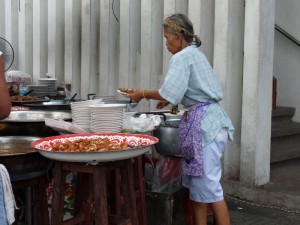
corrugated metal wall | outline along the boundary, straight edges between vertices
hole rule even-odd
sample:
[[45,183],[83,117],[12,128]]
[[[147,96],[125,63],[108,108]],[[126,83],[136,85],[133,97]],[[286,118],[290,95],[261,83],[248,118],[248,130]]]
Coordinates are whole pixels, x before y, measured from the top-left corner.
[[[79,93],[80,98],[86,99],[88,93],[95,93],[99,95],[116,95],[117,87],[131,87],[145,89],[157,89],[163,80],[170,56],[171,56],[164,46],[162,23],[165,16],[175,12],[181,12],[189,15],[194,24],[196,34],[201,33],[201,38],[204,43],[202,48],[212,63],[214,23],[214,1],[208,0],[167,0],[161,1],[151,0],[22,0],[0,0],[0,36],[8,40],[13,46],[16,56],[11,70],[20,70],[32,74],[34,83],[38,83],[38,78],[45,77],[47,72],[53,75],[58,79],[58,84],[62,82],[71,83],[73,91]],[[155,102],[141,102],[141,108],[147,109],[155,107]]]

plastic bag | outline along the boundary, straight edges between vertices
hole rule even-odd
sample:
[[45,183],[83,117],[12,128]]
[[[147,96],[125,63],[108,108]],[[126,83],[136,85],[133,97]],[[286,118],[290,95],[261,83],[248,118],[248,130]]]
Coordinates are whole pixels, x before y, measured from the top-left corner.
[[32,83],[32,79],[31,75],[27,73],[22,71],[12,70],[7,72],[6,73],[5,75],[7,83],[8,82],[14,82],[18,83],[19,87],[19,94],[21,95],[25,94],[29,91],[27,85],[31,85]]
[[154,130],[161,122],[161,120],[159,116],[157,115],[151,115],[141,114],[139,117],[129,116],[125,118],[125,116],[123,122],[123,127],[125,130],[129,130],[135,132],[146,132]]
[[178,157],[164,156],[160,156],[155,168],[152,186],[152,191],[155,192],[167,193],[174,192],[180,189],[181,188],[182,168],[182,159]]

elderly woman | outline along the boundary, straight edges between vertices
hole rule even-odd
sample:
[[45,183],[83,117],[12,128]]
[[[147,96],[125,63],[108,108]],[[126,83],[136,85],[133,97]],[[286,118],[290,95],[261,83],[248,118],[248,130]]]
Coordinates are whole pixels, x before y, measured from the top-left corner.
[[226,225],[230,224],[230,219],[228,209],[223,194],[223,190],[220,183],[221,175],[221,158],[228,140],[232,140],[234,128],[229,118],[223,109],[219,104],[223,97],[222,89],[217,77],[204,54],[198,48],[201,44],[199,37],[194,34],[193,26],[190,20],[184,14],[173,14],[165,19],[163,25],[167,48],[173,55],[170,60],[169,67],[165,80],[162,86],[159,90],[136,90],[128,96],[137,102],[144,98],[159,100],[156,108],[160,109],[170,104],[175,105],[182,104],[186,110],[181,120],[179,127],[180,147],[183,160],[183,177],[182,181],[183,185],[189,189],[189,196],[192,202],[195,222],[196,225],[207,225],[207,217],[206,204],[210,203],[216,224],[221,225]]
[[0,119],[3,119],[9,116],[11,109],[11,102],[9,94],[8,89],[5,78],[4,73],[4,62],[2,56],[2,52],[0,52],[0,100],[1,98],[0,107]]

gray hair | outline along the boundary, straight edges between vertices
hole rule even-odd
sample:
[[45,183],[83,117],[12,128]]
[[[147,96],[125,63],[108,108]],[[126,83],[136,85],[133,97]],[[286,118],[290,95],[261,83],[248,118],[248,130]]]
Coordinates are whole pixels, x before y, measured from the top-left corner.
[[195,42],[194,43],[198,48],[201,44],[201,41],[199,37],[196,35],[194,33],[193,25],[191,21],[185,15],[178,13],[175,14],[171,14],[173,15],[167,17],[164,21],[163,26],[168,29],[168,31],[172,33],[177,33],[175,32],[181,33],[184,39],[189,43]]

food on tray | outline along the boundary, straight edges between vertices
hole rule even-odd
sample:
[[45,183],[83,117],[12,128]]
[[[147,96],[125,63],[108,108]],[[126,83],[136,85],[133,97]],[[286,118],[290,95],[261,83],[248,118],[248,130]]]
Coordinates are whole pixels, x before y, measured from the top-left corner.
[[126,149],[130,146],[124,141],[120,143],[114,143],[108,138],[98,138],[96,139],[81,139],[73,141],[67,141],[63,143],[58,143],[54,145],[53,144],[52,151],[75,152],[96,152],[105,151],[120,150],[124,150]]
[[124,88],[119,88],[118,90],[124,93],[129,94],[133,93],[135,90],[136,89]]
[[14,96],[10,96],[11,101],[25,102],[30,101],[30,102],[32,101],[36,101],[37,99],[37,97],[35,96],[27,96],[18,95]]

